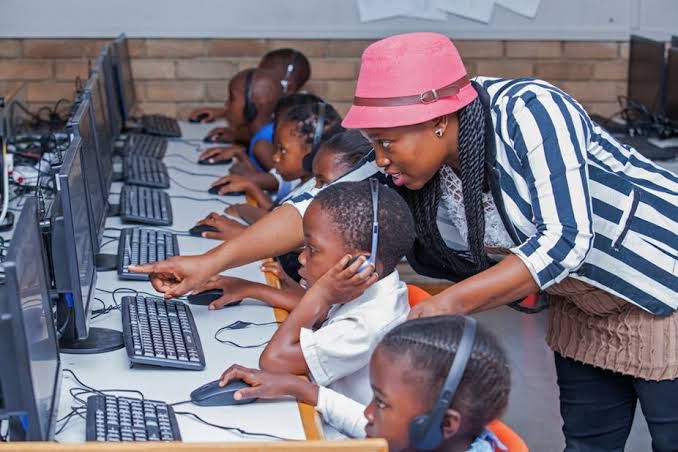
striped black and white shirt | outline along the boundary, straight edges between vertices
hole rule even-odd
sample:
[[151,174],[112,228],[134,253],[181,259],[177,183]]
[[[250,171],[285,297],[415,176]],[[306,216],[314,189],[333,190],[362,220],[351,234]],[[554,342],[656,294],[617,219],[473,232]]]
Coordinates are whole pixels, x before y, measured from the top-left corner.
[[[592,121],[579,103],[547,82],[529,78],[511,80],[477,77],[475,81],[488,91],[495,135],[496,161],[502,200],[514,234],[520,241],[511,251],[524,262],[542,290],[570,276],[602,289],[657,315],[669,315],[678,308],[678,176],[653,164],[635,151],[619,143]],[[372,161],[340,180],[362,180],[378,170]],[[302,214],[316,192],[312,191],[290,200]]]

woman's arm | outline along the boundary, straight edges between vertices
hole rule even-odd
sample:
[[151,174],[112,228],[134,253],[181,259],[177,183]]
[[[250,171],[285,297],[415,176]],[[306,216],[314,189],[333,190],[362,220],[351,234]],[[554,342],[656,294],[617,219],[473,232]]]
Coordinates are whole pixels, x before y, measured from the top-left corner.
[[245,229],[235,238],[216,247],[203,255],[193,256],[176,256],[167,260],[138,266],[131,266],[130,271],[148,273],[154,289],[165,294],[165,298],[174,298],[183,295],[207,281],[210,277],[228,269],[292,251],[303,245],[304,238],[303,234],[302,217],[296,208],[291,205],[284,205],[271,212],[259,221]]

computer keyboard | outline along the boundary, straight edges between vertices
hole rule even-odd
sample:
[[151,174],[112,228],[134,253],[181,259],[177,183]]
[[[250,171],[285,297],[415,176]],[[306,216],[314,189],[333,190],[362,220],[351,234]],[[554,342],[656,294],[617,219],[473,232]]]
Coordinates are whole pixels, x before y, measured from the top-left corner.
[[146,134],[130,133],[127,136],[122,152],[123,156],[134,156],[147,157],[159,160],[163,159],[167,150],[168,142],[166,138]]
[[182,441],[175,413],[172,407],[164,402],[136,398],[120,397],[109,395],[94,395],[87,398],[86,427],[86,441],[102,441],[119,442],[142,441]]
[[123,222],[139,223],[162,226],[167,226],[171,225],[173,221],[171,203],[169,195],[162,190],[134,185],[123,185],[120,196],[120,214]]
[[137,265],[160,261],[179,254],[179,248],[176,234],[158,229],[139,227],[132,228],[126,228],[121,231],[120,238],[118,243],[117,266],[118,275],[120,279],[129,280],[148,280],[148,275],[139,273],[131,273],[128,269],[129,265]]
[[191,370],[202,370],[205,366],[205,359],[197,329],[190,308],[182,302],[175,300],[166,300],[155,297],[138,296],[123,296],[121,305],[124,340],[129,359],[134,364],[142,364]]
[[123,178],[127,184],[135,185],[139,185],[156,188],[170,188],[168,171],[166,165],[162,162],[154,158],[133,155],[129,155],[123,159]]
[[616,137],[620,142],[634,148],[638,152],[645,157],[651,160],[659,160],[657,161],[669,160],[678,157],[678,147],[667,147],[663,148],[656,145],[649,141],[647,137],[639,136],[630,136],[626,135]]
[[182,136],[181,130],[178,123],[175,119],[161,115],[145,115],[141,117],[141,125],[145,133],[167,137],[175,137],[177,138]]

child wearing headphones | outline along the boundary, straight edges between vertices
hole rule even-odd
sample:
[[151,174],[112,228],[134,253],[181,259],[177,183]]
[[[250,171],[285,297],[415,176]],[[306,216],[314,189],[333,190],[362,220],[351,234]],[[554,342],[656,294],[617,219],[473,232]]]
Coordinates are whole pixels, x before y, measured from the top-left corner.
[[242,379],[250,386],[235,393],[235,399],[259,398],[272,399],[290,395],[305,403],[315,406],[328,424],[350,437],[378,437],[387,439],[390,451],[421,450],[488,452],[506,449],[485,426],[502,415],[507,407],[510,389],[510,371],[507,358],[496,337],[488,330],[470,318],[459,316],[440,316],[411,320],[397,326],[387,333],[374,350],[369,365],[369,379],[373,394],[370,404],[366,406],[335,391],[304,380],[292,374],[283,375],[234,365],[222,374],[221,386],[235,379]]
[[268,171],[273,165],[272,157],[273,151],[273,124],[270,119],[275,105],[282,96],[282,89],[279,81],[272,73],[259,69],[247,69],[236,74],[229,83],[229,98],[226,104],[226,118],[232,128],[246,127],[251,135],[247,149],[239,145],[233,145],[226,147],[216,147],[208,149],[199,156],[198,160],[210,163],[237,158],[239,162],[245,164],[258,171]]
[[[263,56],[257,68],[266,70],[273,73],[279,81],[284,95],[294,94],[307,82],[311,74],[310,63],[304,54],[297,50],[289,48],[271,50]],[[250,136],[246,128],[235,129],[231,127],[221,127],[212,129],[208,135],[208,142],[247,142]],[[225,109],[204,107],[194,110],[188,118],[193,122],[207,123],[225,117]]]
[[[253,298],[264,302],[274,307],[291,311],[298,303],[305,292],[298,284],[298,266],[294,266],[291,270],[286,263],[284,271],[279,263],[267,263],[262,266],[262,271],[269,271],[277,275],[281,281],[282,289],[277,289],[268,285],[239,278],[219,275],[214,277],[207,283],[193,292],[198,293],[214,289],[222,289],[224,294],[209,305],[209,309],[214,310],[246,298]],[[313,160],[313,172],[315,179],[315,187],[320,188],[330,184],[350,171],[372,151],[372,145],[357,129],[338,133],[322,144],[316,156]],[[253,222],[260,218],[260,211],[245,209],[253,206],[242,205],[240,210],[231,212],[229,207],[227,213],[237,214]],[[218,220],[210,220],[207,224],[216,224]],[[219,233],[204,233],[207,237],[212,234]],[[293,277],[289,278],[287,270]],[[298,264],[298,253],[296,258]]]
[[[321,143],[342,130],[340,124],[341,118],[331,105],[320,102],[313,104],[303,104],[294,106],[285,111],[276,121],[275,136],[276,151],[273,157],[275,168],[284,181],[300,180],[302,184],[299,189],[307,189],[302,183],[309,180],[312,176],[311,162]],[[269,211],[274,204],[270,197],[253,181],[244,176],[236,175],[229,175],[216,180],[211,186],[222,186],[218,194],[226,194],[234,192],[244,192],[254,198],[260,206]],[[216,232],[203,232],[204,237],[228,240],[241,231],[245,226],[225,217],[211,214],[197,224],[204,224],[217,228]]]

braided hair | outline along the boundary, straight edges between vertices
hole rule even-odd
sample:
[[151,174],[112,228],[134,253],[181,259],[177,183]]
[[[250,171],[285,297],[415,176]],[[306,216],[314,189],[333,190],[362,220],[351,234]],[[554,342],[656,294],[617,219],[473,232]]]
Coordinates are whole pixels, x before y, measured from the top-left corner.
[[[486,424],[502,415],[508,404],[510,389],[510,370],[507,357],[497,338],[486,328],[479,324],[470,357],[457,390],[451,403],[451,407],[458,411],[462,418],[460,431],[470,436],[478,436],[483,430]],[[435,403],[449,372],[463,334],[464,326],[464,316],[436,316],[411,320],[399,325],[384,336],[377,348],[392,355],[409,359],[409,367],[429,374],[419,383],[427,390],[420,393],[430,395],[431,405]]]
[[459,111],[459,151],[461,176],[465,213],[468,229],[468,242],[471,260],[461,257],[447,247],[438,229],[437,222],[438,207],[441,197],[440,170],[420,190],[414,191],[401,186],[399,190],[412,211],[417,229],[417,244],[428,248],[439,267],[461,278],[472,276],[489,267],[489,260],[484,248],[485,223],[482,193],[484,177],[485,151],[485,117],[481,99],[477,97],[474,101]]
[[[311,144],[315,133],[316,125],[318,121],[320,106],[321,101],[316,103],[305,103],[292,106],[286,110],[284,110],[280,116],[276,117],[276,129],[281,123],[293,122],[297,124],[296,129],[297,133],[302,136],[306,143]],[[331,104],[325,103],[325,120],[323,132],[320,141],[323,142],[330,138],[334,135],[344,130],[341,124],[341,117]]]

